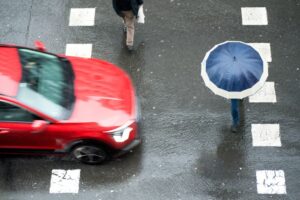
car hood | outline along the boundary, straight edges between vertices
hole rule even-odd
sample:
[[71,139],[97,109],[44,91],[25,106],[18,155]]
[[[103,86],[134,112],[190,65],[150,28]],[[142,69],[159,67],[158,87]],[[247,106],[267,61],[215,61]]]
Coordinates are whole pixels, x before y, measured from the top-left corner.
[[71,63],[75,77],[74,82],[75,102],[71,116],[68,121],[73,122],[96,122],[102,127],[111,128],[118,127],[135,118],[135,98],[134,89],[128,75],[122,70],[113,64],[97,59],[89,59],[74,57],[66,57]]

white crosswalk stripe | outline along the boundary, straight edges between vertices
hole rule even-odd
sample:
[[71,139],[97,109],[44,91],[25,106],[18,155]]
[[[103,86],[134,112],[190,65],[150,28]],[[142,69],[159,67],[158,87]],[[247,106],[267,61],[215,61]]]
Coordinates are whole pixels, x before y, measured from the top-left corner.
[[267,11],[265,7],[243,7],[242,9],[241,7],[242,19],[242,24],[245,25],[268,25]]
[[258,147],[266,146],[281,147],[280,129],[280,125],[278,124],[252,124],[251,127],[252,136],[253,146]]
[[71,56],[75,56],[79,57],[90,58],[92,55],[92,46],[94,45],[90,44],[67,44],[66,49],[66,55]]
[[72,8],[70,12],[69,25],[70,26],[94,26],[95,22],[95,13],[96,8]]
[[52,193],[78,193],[79,189],[80,171],[80,169],[71,170],[53,169],[52,171],[50,188],[49,192]]
[[256,170],[257,188],[257,192],[260,194],[286,194],[285,174],[283,170],[279,170],[275,171],[271,170],[258,170],[257,172]]

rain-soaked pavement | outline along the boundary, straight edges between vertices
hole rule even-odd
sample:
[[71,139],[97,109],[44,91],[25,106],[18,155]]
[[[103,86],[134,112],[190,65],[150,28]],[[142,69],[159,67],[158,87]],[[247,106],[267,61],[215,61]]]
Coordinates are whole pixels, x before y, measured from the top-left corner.
[[[57,199],[65,200],[74,199],[96,200],[117,199],[158,199],[245,200],[278,199],[296,200],[300,199],[300,133],[299,83],[300,69],[300,4],[299,0],[274,1],[242,0],[209,0],[205,1],[193,0],[145,0],[146,25],[137,25],[135,45],[136,50],[130,54],[124,47],[121,22],[112,9],[110,0],[0,0],[0,43],[12,43],[32,47],[35,39],[43,41],[50,52],[65,53],[66,43],[93,43],[93,56],[113,62],[128,71],[134,81],[142,106],[142,119],[141,132],[143,136],[143,144],[128,155],[99,166],[89,166],[55,157],[28,157],[20,156],[12,157],[2,156],[0,160],[0,200]],[[238,134],[230,133],[229,101],[213,94],[204,84],[200,76],[200,64],[206,52],[216,44],[226,40],[240,40],[250,43],[270,43],[272,54],[268,80],[275,83],[277,103],[251,103],[245,98],[243,105],[243,126]],[[51,173],[53,169],[81,169],[79,192],[74,194],[49,194]],[[279,124],[282,147],[252,147],[251,124]],[[256,172],[262,170],[284,171],[286,194],[258,194]],[[263,26],[242,26],[241,7],[267,7],[269,25]],[[83,27],[68,27],[70,8],[96,8],[95,26]],[[265,187],[272,187],[280,183],[266,180]]]

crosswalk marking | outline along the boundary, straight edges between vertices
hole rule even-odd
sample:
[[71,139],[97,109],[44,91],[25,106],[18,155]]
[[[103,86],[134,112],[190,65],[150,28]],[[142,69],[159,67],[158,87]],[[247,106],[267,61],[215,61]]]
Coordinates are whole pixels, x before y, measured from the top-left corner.
[[253,146],[258,147],[258,146],[262,147],[261,146],[267,147],[265,146],[281,147],[280,128],[279,124],[252,124],[251,127],[252,136]]
[[[257,194],[286,194],[286,188],[284,170],[278,170],[276,171],[272,170],[256,170],[257,188]],[[251,128],[253,145],[255,147],[261,146],[268,147],[266,146],[280,147],[282,146],[281,142],[280,133],[280,124],[252,124]],[[242,25],[268,25],[268,20],[267,9],[264,7],[241,7],[242,19]],[[274,82],[266,82],[263,87],[255,94],[249,97],[249,102],[254,103],[273,103],[277,102],[275,90],[275,86]],[[258,51],[262,57],[266,62],[272,62],[271,47],[269,43],[247,43]]]
[[80,171],[80,169],[71,170],[53,169],[52,171],[50,187],[49,193],[78,193],[79,189]]
[[95,22],[95,8],[72,8],[70,12],[69,25],[70,26],[94,26]]
[[260,54],[266,62],[272,62],[271,47],[270,43],[247,43],[250,45],[260,53]]
[[66,49],[66,55],[71,56],[75,56],[79,57],[90,58],[92,55],[92,44],[67,44]]
[[275,89],[275,83],[273,82],[266,82],[262,88],[253,95],[249,97],[249,102],[252,103],[276,103],[277,101]]
[[268,25],[267,11],[265,7],[243,7],[242,9],[241,7],[242,19],[242,25]]
[[257,188],[257,192],[260,194],[286,194],[286,188],[285,179],[285,175],[283,170],[279,170],[275,171],[271,170],[259,170],[257,171],[256,172]]

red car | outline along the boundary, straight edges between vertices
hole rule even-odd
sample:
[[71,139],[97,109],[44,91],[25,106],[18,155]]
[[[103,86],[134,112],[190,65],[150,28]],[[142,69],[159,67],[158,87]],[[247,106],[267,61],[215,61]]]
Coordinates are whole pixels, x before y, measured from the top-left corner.
[[90,164],[97,164],[102,162],[112,155],[128,151],[140,143],[140,138],[137,132],[138,108],[134,88],[129,77],[124,71],[112,64],[102,60],[91,58],[81,58],[47,53],[42,43],[38,42],[36,45],[37,49],[33,49],[11,45],[0,45],[0,153],[36,153],[40,154],[71,153],[79,161]]

